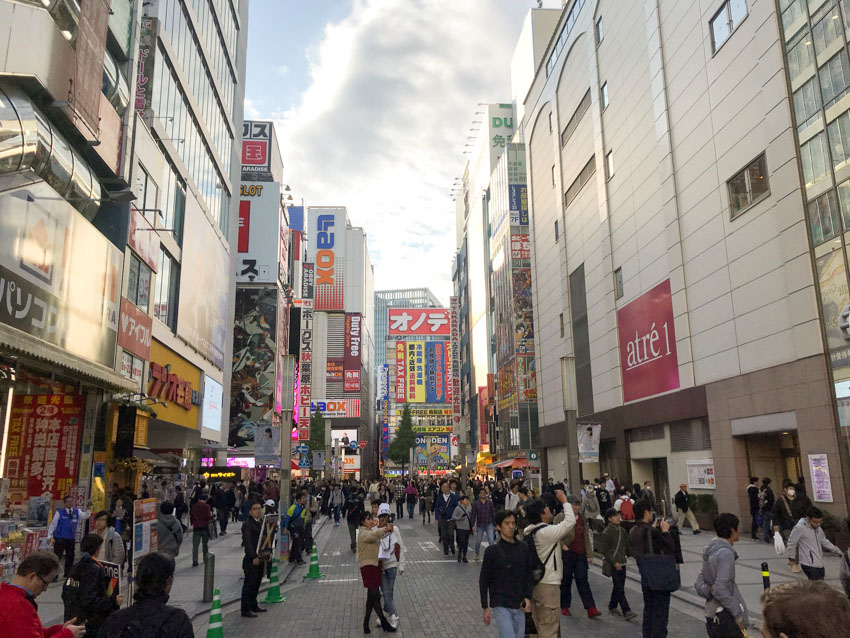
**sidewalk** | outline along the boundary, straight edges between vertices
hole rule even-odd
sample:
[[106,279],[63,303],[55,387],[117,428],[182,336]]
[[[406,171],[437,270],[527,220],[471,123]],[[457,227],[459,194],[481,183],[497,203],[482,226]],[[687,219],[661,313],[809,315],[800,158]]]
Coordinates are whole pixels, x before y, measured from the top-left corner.
[[[215,586],[220,589],[221,601],[223,606],[240,599],[242,586],[242,561],[244,553],[241,546],[241,522],[228,524],[228,534],[211,540],[209,546],[210,553],[215,555]],[[199,567],[191,567],[192,551],[192,536],[189,532],[184,538],[177,560],[173,586],[169,598],[169,604],[183,608],[192,619],[209,614],[211,603],[202,602],[203,595],[204,565],[200,556],[201,547],[199,547]],[[53,585],[37,599],[40,617],[45,627],[62,622],[64,607],[61,599],[62,583],[61,578],[58,583]],[[282,582],[289,574],[292,565],[281,563],[279,577]],[[314,536],[322,527],[328,517],[321,517],[321,521],[314,525]],[[121,586],[121,592],[126,594],[127,589],[126,577]],[[268,581],[264,578],[261,591],[268,589]],[[125,607],[132,603],[125,598]]]

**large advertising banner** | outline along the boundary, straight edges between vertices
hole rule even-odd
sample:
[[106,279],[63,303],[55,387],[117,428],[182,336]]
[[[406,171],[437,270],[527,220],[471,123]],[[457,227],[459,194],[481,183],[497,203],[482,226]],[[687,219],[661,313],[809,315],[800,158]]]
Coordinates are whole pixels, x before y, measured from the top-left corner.
[[816,259],[820,292],[822,303],[824,327],[827,339],[828,348],[831,350],[848,347],[848,343],[840,327],[842,313],[850,303],[850,291],[848,291],[847,277],[842,250],[840,248]]
[[461,427],[461,404],[460,377],[460,307],[458,297],[451,297],[450,304],[450,328],[451,338],[450,343],[451,369],[450,382],[452,390],[453,424],[456,429]]
[[85,396],[76,394],[53,394],[31,395],[16,394],[13,398],[9,419],[9,427],[4,475],[10,479],[9,498],[12,503],[23,504],[30,498],[49,496],[51,501],[62,500],[76,480]]
[[381,458],[386,459],[390,442],[389,423],[389,407],[390,403],[388,399],[382,402],[382,422],[381,445]]
[[254,443],[254,457],[257,465],[268,465],[279,467],[280,459],[280,445],[281,427],[269,425],[255,426]]
[[514,325],[516,349],[517,354],[534,354],[534,327],[532,303],[531,268],[514,268],[512,272],[513,298],[515,321]]
[[450,336],[450,323],[449,310],[436,308],[419,309],[415,308],[388,308],[388,335],[393,336]]
[[185,230],[183,243],[180,288],[180,301],[178,311],[177,332],[203,356],[214,363],[219,369],[223,369],[228,307],[227,299],[230,264],[228,253],[207,217],[193,198],[189,197],[187,201]]
[[601,424],[577,424],[577,431],[579,458],[579,463],[594,463],[599,462],[599,452],[601,429]]
[[406,343],[403,341],[396,341],[396,403],[401,404],[407,402],[406,376]]
[[618,327],[621,370],[622,368],[624,402],[628,402],[644,398],[680,387],[670,280],[667,279],[630,303],[618,310]]
[[344,208],[323,208],[309,207],[308,212],[309,232],[308,259],[315,264],[315,278],[314,309],[322,311],[344,310],[344,277],[346,213]]
[[237,288],[234,319],[233,360],[230,395],[230,431],[228,439],[229,445],[235,447],[245,446],[254,440],[254,427],[271,424],[273,420],[276,383],[276,367],[277,287],[269,288]]
[[360,418],[360,413],[361,403],[360,399],[328,400],[322,400],[318,399],[311,402],[311,411],[321,411],[323,418]]
[[420,341],[411,341],[406,342],[407,348],[407,403],[424,403],[426,398],[425,385],[425,369],[424,342]]
[[533,402],[537,400],[536,383],[536,367],[534,355],[517,355],[516,359],[517,367],[517,383],[519,395],[519,401],[524,402]]
[[512,360],[498,369],[498,407],[500,412],[506,409],[516,402],[516,395],[517,389],[515,365],[515,361]]
[[62,199],[45,183],[40,183],[0,194],[0,321],[89,361],[114,368],[119,314],[123,254],[78,212]]
[[146,361],[149,360],[150,354],[152,330],[152,318],[122,296],[121,301],[121,312],[119,324],[118,343],[122,348]]
[[449,467],[450,461],[450,440],[452,435],[449,433],[442,433],[438,434],[417,434],[415,438],[414,460],[417,465],[426,465],[429,469],[438,468],[445,468]]
[[237,244],[236,275],[236,283],[271,283],[277,280],[279,272],[278,263],[281,247],[279,233],[281,222],[280,184],[275,182],[259,183],[241,183],[240,190],[239,217],[239,231]]
[[137,78],[137,83],[134,100],[134,108],[140,117],[144,117],[152,105],[154,78],[154,70],[157,48],[158,20],[144,15],[140,21],[139,38],[139,58]]
[[426,369],[426,404],[447,403],[446,388],[446,342],[440,341],[438,342],[425,342]]
[[260,174],[269,174],[271,170],[270,166],[272,153],[270,148],[273,128],[272,122],[266,121],[243,121],[243,135],[241,160],[242,168],[242,181],[257,181]]
[[361,331],[362,315],[358,313],[346,313],[345,317],[344,392],[349,393],[359,393],[361,389]]
[[509,192],[509,205],[510,225],[529,226],[529,221],[527,184],[511,184],[508,186]]

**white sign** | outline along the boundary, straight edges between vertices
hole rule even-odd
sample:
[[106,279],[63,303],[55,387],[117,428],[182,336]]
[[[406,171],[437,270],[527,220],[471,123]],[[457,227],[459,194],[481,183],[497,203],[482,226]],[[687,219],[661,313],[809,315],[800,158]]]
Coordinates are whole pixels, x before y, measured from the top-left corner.
[[337,400],[315,400],[311,402],[311,412],[321,412],[323,418],[360,418],[360,399],[339,399]]
[[690,459],[686,460],[688,479],[688,487],[694,489],[716,489],[713,459]]
[[204,381],[204,388],[202,412],[202,428],[209,430],[209,433],[201,433],[204,438],[217,438],[221,431],[222,419],[222,404],[223,388],[221,384],[206,375]]
[[254,455],[257,464],[279,467],[280,453],[280,437],[281,427],[269,425],[258,425],[254,427]]
[[808,454],[808,460],[811,473],[813,498],[814,502],[833,503],[833,498],[827,454]]
[[599,446],[601,431],[601,424],[577,424],[577,430],[579,461],[581,463],[599,463]]
[[278,263],[280,248],[280,228],[282,212],[281,201],[281,187],[279,183],[271,182],[243,182],[240,187],[239,220],[236,266],[236,283],[274,283],[279,273]]
[[343,461],[343,472],[351,472],[360,471],[361,467],[361,455],[347,455],[342,457]]

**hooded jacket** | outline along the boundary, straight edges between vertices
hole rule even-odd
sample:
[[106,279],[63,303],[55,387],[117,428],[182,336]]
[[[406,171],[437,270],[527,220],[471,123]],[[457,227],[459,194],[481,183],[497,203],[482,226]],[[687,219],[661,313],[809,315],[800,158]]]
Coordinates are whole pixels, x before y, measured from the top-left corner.
[[566,506],[564,510],[564,520],[556,525],[549,525],[538,523],[528,525],[524,531],[524,536],[534,532],[535,547],[540,561],[544,563],[545,571],[540,584],[560,585],[562,580],[563,562],[562,552],[556,550],[560,541],[574,529],[576,522],[572,507]]
[[793,529],[788,540],[786,552],[786,558],[806,566],[817,568],[823,568],[823,550],[842,556],[841,550],[831,543],[827,538],[821,527],[813,528],[806,518],[801,518]]
[[599,502],[595,493],[592,489],[588,489],[582,500],[579,513],[587,519],[591,519],[596,518],[597,515],[601,514]]
[[123,540],[120,534],[112,526],[105,529],[104,541],[96,557],[99,560],[114,563],[119,565],[123,564],[125,557],[125,548]]
[[79,624],[85,623],[87,633],[95,634],[102,625],[109,614],[119,609],[116,599],[117,593],[107,593],[107,589],[110,583],[109,577],[103,572],[99,563],[95,561],[90,554],[83,553],[81,558],[73,567],[62,588],[62,599],[64,603],[64,621],[76,618]]
[[703,550],[703,566],[697,578],[695,585],[696,592],[706,599],[705,612],[705,617],[710,619],[715,617],[719,610],[725,609],[733,615],[736,621],[748,626],[748,611],[743,597],[735,581],[735,563],[737,555],[732,546],[726,539],[716,538]]
[[159,513],[157,521],[157,539],[158,551],[166,554],[175,559],[179,553],[179,550],[183,540],[183,532],[181,524],[173,514],[168,515]]

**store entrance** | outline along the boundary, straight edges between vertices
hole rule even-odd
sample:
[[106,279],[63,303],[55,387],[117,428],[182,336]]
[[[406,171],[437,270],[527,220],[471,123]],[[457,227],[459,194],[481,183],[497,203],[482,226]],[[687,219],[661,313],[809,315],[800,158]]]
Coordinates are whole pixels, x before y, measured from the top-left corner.
[[750,476],[756,476],[760,479],[767,477],[771,478],[775,490],[781,489],[782,480],[788,478],[797,483],[799,477],[803,477],[803,470],[800,453],[797,432],[791,430],[780,432],[748,435],[744,437],[747,448],[748,467]]

